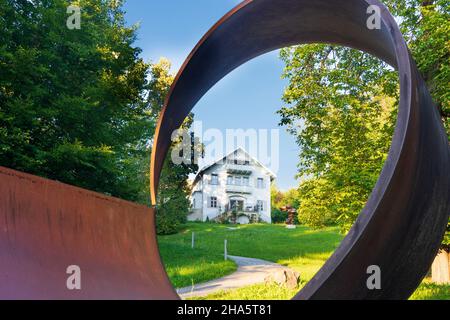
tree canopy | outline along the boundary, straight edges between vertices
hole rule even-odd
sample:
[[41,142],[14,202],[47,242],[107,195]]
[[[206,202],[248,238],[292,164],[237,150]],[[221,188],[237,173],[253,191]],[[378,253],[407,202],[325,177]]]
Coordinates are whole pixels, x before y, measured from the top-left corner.
[[[348,48],[325,44],[310,44],[283,49],[280,56],[286,65],[283,76],[290,81],[282,97],[286,105],[279,110],[281,121],[296,138],[301,150],[299,157],[299,198],[300,202],[299,219],[304,223],[316,227],[337,223],[345,231],[349,230],[368,198],[378,178],[389,149],[396,117],[399,89],[397,73],[385,63],[370,55]],[[416,0],[387,0],[386,4],[401,23],[401,28],[439,109],[445,126],[449,130],[448,113],[449,109],[450,57],[449,24],[450,4],[449,0],[422,1]]]
[[77,2],[81,9],[81,28],[72,30],[66,27],[68,1],[61,0],[39,0],[35,1],[17,0],[0,0],[0,144],[0,161],[2,165],[134,201],[142,201],[142,189],[144,181],[139,174],[142,170],[141,158],[148,152],[147,144],[153,134],[155,120],[145,100],[149,66],[139,56],[142,50],[132,45],[136,37],[136,27],[126,27],[121,6],[123,1],[106,1],[84,0]]

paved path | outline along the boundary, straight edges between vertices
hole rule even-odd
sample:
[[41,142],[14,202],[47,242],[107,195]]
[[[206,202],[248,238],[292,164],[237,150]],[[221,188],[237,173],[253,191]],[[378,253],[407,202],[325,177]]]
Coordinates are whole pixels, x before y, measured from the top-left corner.
[[206,296],[215,292],[234,289],[259,283],[263,283],[266,277],[276,271],[286,270],[287,268],[278,264],[271,262],[258,259],[233,256],[227,256],[238,265],[237,271],[230,275],[214,280],[189,287],[182,288],[177,290],[178,293],[182,299],[192,298],[193,297]]

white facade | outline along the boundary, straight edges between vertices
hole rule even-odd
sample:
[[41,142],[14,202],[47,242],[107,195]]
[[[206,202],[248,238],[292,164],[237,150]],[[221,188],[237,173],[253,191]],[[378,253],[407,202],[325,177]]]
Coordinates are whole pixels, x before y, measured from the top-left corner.
[[192,206],[192,211],[188,218],[191,221],[205,221],[208,219],[212,221],[222,214],[232,211],[237,212],[237,223],[244,224],[260,220],[271,224],[271,207],[270,190],[272,181],[275,179],[275,175],[255,159],[251,157],[243,149],[239,148],[221,160],[201,170],[196,177],[193,186],[191,198]]

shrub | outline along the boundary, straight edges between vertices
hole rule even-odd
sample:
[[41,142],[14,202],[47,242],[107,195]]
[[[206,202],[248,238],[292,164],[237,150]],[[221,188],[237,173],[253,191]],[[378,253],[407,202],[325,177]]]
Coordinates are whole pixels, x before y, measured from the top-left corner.
[[288,213],[286,212],[281,211],[280,209],[274,208],[271,211],[272,223],[285,223],[288,218]]

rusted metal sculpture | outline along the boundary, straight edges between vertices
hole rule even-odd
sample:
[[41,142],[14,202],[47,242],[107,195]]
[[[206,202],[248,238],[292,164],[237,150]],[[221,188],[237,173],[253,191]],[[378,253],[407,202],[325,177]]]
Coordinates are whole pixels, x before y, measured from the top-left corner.
[[[177,295],[169,282],[160,259],[154,230],[153,209],[67,185],[0,167],[0,299],[176,299]],[[67,273],[69,266],[78,266],[81,271],[81,290],[69,290],[67,283],[71,274]]]
[[[378,182],[368,202],[351,231],[327,263],[295,298],[300,299],[404,299],[412,293],[426,273],[437,251],[444,232],[450,210],[450,158],[448,141],[437,111],[417,70],[394,19],[379,1],[370,0],[247,0],[225,15],[201,40],[189,56],[177,76],[162,112],[155,138],[151,168],[151,198],[154,205],[163,161],[169,148],[172,131],[178,128],[199,99],[218,81],[238,66],[263,53],[282,47],[301,43],[324,42],[346,45],[371,53],[396,67],[400,75],[401,96],[397,126],[389,156]],[[59,299],[178,299],[166,275],[158,253],[154,222],[155,208],[147,208],[55,182],[0,168],[0,298]],[[369,30],[366,26],[368,5],[377,5],[382,8],[382,25],[380,30]],[[382,271],[382,290],[369,290],[366,285],[368,265],[378,265]],[[82,272],[82,290],[68,290],[66,269],[71,265],[78,265]]]
[[[353,227],[340,246],[324,266],[296,297],[296,299],[404,299],[409,297],[426,274],[437,252],[444,233],[450,211],[450,156],[448,140],[436,108],[418,71],[395,21],[384,5],[375,0],[251,0],[245,1],[221,19],[200,41],[189,56],[177,76],[161,116],[153,148],[151,190],[154,204],[161,167],[169,146],[172,131],[177,128],[202,96],[216,83],[234,69],[253,58],[277,48],[304,43],[332,43],[352,47],[377,56],[397,69],[399,74],[401,93],[397,125],[388,158],[380,177],[365,207]],[[378,265],[382,273],[382,290],[369,290],[366,283],[368,277],[367,270],[370,265]],[[368,9],[372,4],[381,9],[381,29],[368,29]]]
[[284,206],[279,209],[283,212],[287,212],[288,216],[287,221],[286,219],[286,224],[288,227],[291,226],[295,227],[295,216],[297,212],[297,210],[291,206],[289,204],[288,206]]

